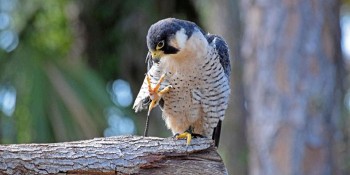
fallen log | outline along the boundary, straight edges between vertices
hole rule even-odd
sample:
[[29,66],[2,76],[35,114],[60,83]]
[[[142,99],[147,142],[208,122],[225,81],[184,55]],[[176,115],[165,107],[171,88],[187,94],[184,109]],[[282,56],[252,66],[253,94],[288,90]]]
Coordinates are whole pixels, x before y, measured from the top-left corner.
[[186,146],[185,140],[175,140],[171,138],[143,137],[137,136],[120,136],[116,137],[98,138],[87,140],[70,142],[39,144],[22,144],[0,145],[0,174],[228,174],[223,162],[216,150],[211,139],[201,138],[197,138],[193,139],[190,145]]

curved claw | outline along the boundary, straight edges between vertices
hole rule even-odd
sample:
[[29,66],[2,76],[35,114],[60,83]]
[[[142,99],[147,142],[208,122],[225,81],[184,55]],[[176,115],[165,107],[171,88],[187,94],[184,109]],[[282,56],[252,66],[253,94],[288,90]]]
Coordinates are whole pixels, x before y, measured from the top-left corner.
[[149,107],[147,115],[149,116],[151,111],[154,107],[156,107],[157,104],[159,100],[154,100],[156,99],[152,100],[150,104],[149,103]]
[[191,144],[190,143],[192,138],[192,134],[188,132],[184,132],[184,133],[176,135],[176,137],[175,135],[176,139],[186,139],[187,140],[186,144],[187,146]]
[[166,75],[167,74],[163,74],[158,81],[154,88],[152,88],[150,76],[147,73],[146,78],[148,85],[148,90],[150,95],[150,99],[152,100],[149,106],[148,113],[147,115],[149,116],[150,113],[153,108],[156,107],[161,98],[164,94],[169,92],[172,87],[171,85],[170,85],[166,87],[162,90],[159,90],[160,87],[162,82],[163,82]]

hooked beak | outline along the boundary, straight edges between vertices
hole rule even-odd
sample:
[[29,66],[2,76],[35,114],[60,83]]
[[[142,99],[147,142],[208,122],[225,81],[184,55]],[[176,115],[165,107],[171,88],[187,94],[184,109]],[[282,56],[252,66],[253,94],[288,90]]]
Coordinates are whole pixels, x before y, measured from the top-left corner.
[[163,51],[156,50],[158,51],[150,51],[152,58],[155,62],[159,62],[160,59],[163,55]]

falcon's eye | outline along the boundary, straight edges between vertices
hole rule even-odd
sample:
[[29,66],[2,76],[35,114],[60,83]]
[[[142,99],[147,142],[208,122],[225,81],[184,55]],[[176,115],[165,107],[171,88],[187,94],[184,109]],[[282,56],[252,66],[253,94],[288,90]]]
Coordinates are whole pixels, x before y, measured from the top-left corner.
[[158,50],[164,47],[164,40],[163,40],[159,42],[156,47],[156,50]]

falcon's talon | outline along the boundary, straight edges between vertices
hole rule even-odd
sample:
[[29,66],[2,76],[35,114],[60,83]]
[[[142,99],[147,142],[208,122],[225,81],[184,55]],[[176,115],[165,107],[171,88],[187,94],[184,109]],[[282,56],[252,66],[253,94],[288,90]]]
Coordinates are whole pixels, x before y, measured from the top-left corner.
[[192,139],[192,134],[191,133],[186,131],[187,132],[181,133],[183,134],[178,134],[178,135],[174,137],[177,139],[186,139],[187,141],[187,145],[186,143],[187,146],[191,144],[190,143]]
[[177,136],[181,135],[178,133],[177,133],[171,137],[175,139],[176,138],[177,140]]
[[190,143],[193,137],[194,138],[202,138],[206,137],[200,134],[194,133],[193,134],[194,130],[194,127],[192,126],[190,126],[184,133],[180,134],[178,133],[173,136],[174,137],[177,139],[186,139],[187,141],[187,146],[191,144]]
[[164,94],[169,92],[172,87],[171,85],[168,86],[161,90],[159,90],[160,87],[162,82],[163,82],[166,75],[166,73],[160,77],[160,78],[154,88],[152,88],[150,77],[147,73],[146,79],[148,84],[148,88],[149,94],[151,101],[150,106],[149,104],[148,115],[149,115],[151,111],[154,107],[156,107],[159,102],[161,98]]

